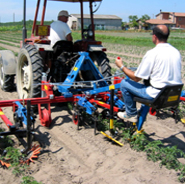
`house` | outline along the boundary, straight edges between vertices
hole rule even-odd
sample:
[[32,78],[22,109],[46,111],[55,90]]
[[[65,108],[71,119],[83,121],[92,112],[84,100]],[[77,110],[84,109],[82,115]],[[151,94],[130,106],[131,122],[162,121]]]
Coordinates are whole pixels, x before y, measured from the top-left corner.
[[164,24],[168,26],[169,27],[185,28],[185,13],[171,12],[162,12],[160,9],[160,13],[156,15],[156,19],[150,19],[145,22],[145,24],[146,22],[148,26],[151,30],[154,26],[161,24]]
[[[100,15],[94,14],[94,21],[95,29],[98,30],[121,30],[122,18],[119,17],[115,15]],[[71,17],[69,17],[68,22],[69,27],[74,30],[82,29],[81,28],[81,15],[79,14],[71,14]],[[88,27],[91,23],[90,16],[89,14],[84,14],[84,28],[88,28]]]
[[175,23],[174,23],[169,20],[154,19],[150,19],[146,21],[145,22],[148,28],[146,29],[153,29],[156,25],[163,24],[170,28],[173,27],[175,27]]

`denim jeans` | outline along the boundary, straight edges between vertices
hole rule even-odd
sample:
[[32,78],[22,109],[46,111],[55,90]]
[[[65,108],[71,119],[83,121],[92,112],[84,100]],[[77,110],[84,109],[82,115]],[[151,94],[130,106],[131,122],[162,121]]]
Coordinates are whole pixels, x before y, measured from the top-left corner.
[[146,87],[145,85],[137,82],[133,81],[129,79],[123,79],[121,82],[120,89],[122,93],[125,105],[125,107],[127,115],[136,115],[137,113],[136,104],[137,103],[133,100],[134,96],[136,96],[147,99],[152,100],[153,98],[149,96],[146,92],[147,85]]

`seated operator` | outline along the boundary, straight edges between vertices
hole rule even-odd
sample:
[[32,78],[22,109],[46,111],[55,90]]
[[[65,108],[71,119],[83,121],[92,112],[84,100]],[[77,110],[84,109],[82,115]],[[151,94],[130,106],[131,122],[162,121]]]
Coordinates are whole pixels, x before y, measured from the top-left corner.
[[[122,119],[127,120],[134,122],[137,122],[137,115],[136,102],[132,100],[134,96],[136,96],[150,100],[156,97],[159,92],[160,92],[162,88],[168,85],[182,84],[181,77],[181,56],[179,51],[167,42],[168,37],[170,32],[167,26],[163,25],[158,25],[153,29],[152,38],[153,43],[157,46],[147,52],[143,58],[142,61],[136,71],[134,72],[125,67],[122,62],[122,59],[117,58],[115,62],[116,64],[130,79],[123,79],[121,82],[120,89],[122,93],[125,105],[126,112],[118,112],[117,116]],[[149,85],[138,83],[141,79],[149,80]]]
[[63,10],[59,12],[58,16],[58,20],[52,23],[51,22],[50,29],[50,34],[49,38],[51,41],[51,46],[53,47],[54,44],[58,41],[62,40],[73,41],[72,34],[71,36],[71,31],[67,23],[68,19],[69,16],[70,18],[70,16],[67,11]]

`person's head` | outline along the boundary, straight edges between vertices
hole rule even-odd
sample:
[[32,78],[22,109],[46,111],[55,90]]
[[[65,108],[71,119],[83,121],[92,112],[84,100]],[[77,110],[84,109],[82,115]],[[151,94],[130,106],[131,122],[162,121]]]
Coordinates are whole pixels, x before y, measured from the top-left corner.
[[67,23],[68,19],[68,17],[69,17],[71,16],[67,13],[69,12],[65,10],[63,10],[59,12],[58,15],[58,20],[62,21],[63,22]]
[[166,43],[169,36],[170,32],[169,28],[165,25],[156,25],[158,26],[154,27],[152,35],[153,35],[153,42],[154,44],[161,43]]

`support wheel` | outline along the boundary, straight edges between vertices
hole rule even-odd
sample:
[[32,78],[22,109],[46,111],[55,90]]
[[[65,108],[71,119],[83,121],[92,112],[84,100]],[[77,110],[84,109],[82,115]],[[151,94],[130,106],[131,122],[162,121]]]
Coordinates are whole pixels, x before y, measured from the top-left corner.
[[17,90],[19,98],[31,98],[40,97],[41,95],[41,85],[38,83],[41,83],[41,80],[43,69],[42,59],[35,47],[36,46],[31,45],[27,45],[23,48],[22,48],[18,56],[17,65],[16,76],[17,86]]

